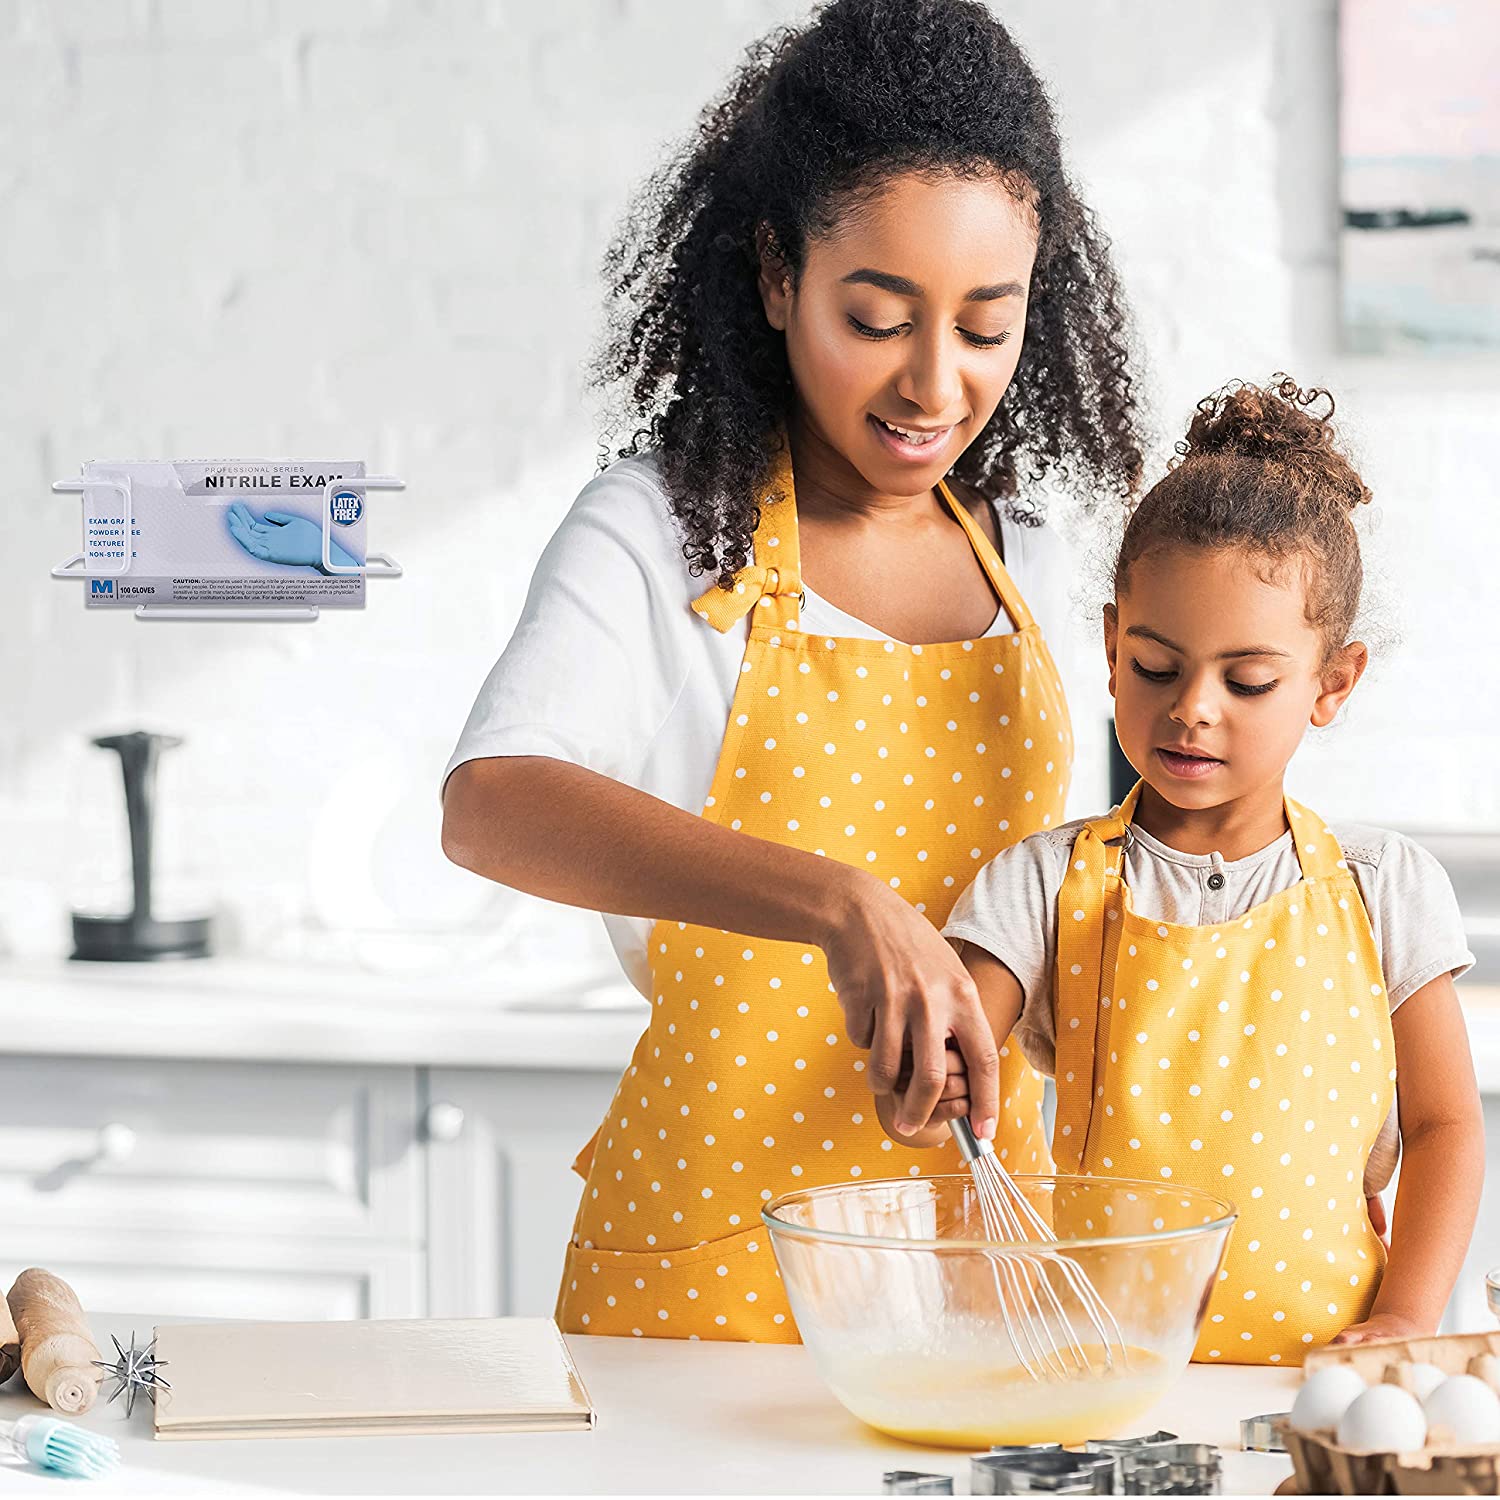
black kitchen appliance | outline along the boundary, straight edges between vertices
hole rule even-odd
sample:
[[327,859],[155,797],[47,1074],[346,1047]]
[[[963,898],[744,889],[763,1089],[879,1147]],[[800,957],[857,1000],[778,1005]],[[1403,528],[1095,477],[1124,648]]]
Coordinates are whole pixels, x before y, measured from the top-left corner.
[[107,915],[75,911],[72,915],[73,960],[137,962],[206,957],[211,953],[213,918],[207,914],[160,920],[152,914],[152,851],[156,769],[160,751],[182,744],[178,737],[138,731],[93,739],[94,746],[118,752],[121,760],[131,847],[132,907],[127,915]]

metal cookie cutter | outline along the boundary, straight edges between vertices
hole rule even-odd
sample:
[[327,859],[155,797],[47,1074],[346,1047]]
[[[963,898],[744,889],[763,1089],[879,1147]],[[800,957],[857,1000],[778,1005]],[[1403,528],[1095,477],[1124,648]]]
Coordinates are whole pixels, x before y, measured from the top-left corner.
[[1083,1450],[1088,1453],[1106,1453],[1118,1455],[1138,1451],[1143,1448],[1180,1443],[1179,1435],[1163,1430],[1159,1430],[1153,1433],[1141,1436],[1124,1438],[1096,1439],[1087,1441]]
[[882,1493],[888,1495],[954,1495],[954,1481],[952,1476],[914,1471],[897,1470],[886,1472],[883,1476]]
[[971,1459],[970,1494],[975,1495],[1070,1494],[1078,1495],[1118,1493],[1119,1461],[1114,1455],[1067,1452],[1056,1450],[1024,1450],[977,1455]]
[[1240,1424],[1241,1442],[1242,1449],[1246,1451],[1282,1453],[1287,1451],[1275,1429],[1275,1423],[1289,1416],[1286,1412],[1253,1416],[1242,1420]]
[[1121,1493],[1132,1495],[1217,1495],[1222,1493],[1222,1454],[1214,1445],[1187,1443],[1172,1443],[1143,1446],[1119,1455],[1121,1475]]

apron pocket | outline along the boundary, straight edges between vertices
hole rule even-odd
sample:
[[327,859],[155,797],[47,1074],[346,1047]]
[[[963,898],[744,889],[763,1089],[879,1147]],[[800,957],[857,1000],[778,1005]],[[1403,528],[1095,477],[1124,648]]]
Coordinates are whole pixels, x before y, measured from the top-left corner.
[[642,1337],[667,1337],[791,1343],[799,1341],[775,1261],[769,1230],[761,1225],[696,1246],[666,1251],[620,1251],[570,1244],[558,1304],[558,1322],[565,1332]]

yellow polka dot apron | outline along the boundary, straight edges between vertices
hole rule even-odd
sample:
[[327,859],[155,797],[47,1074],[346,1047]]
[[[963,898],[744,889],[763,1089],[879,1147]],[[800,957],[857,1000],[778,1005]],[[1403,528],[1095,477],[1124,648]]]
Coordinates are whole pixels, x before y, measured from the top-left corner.
[[1285,808],[1303,876],[1297,884],[1216,928],[1162,923],[1134,912],[1122,871],[1124,844],[1140,793],[1139,784],[1115,813],[1084,826],[1058,900],[1057,1113],[1053,1142],[1059,1170],[1188,1184],[1233,1200],[1239,1214],[1193,1357],[1203,1362],[1290,1364],[1368,1314],[1386,1258],[1369,1222],[1363,1188],[1364,1165],[1394,1096],[1394,1046],[1378,950],[1357,884],[1324,820],[1287,798]]
[[[952,1146],[920,1151],[894,1144],[878,1126],[862,1053],[849,1043],[821,949],[659,921],[650,939],[652,1015],[601,1127],[574,1165],[586,1181],[558,1299],[561,1327],[597,1334],[795,1342],[798,1337],[759,1212],[784,1192],[821,1184],[963,1170]],[[693,606],[708,626],[725,632],[754,612],[720,758],[702,816],[734,830],[857,865],[884,879],[938,926],[978,869],[1003,847],[1061,820],[1074,747],[1061,683],[1041,632],[991,544],[944,485],[940,493],[965,532],[1016,629],[1011,634],[931,645],[804,634],[799,628],[800,566],[792,476],[783,459],[764,497],[750,566],[729,591],[713,587]],[[998,1151],[1018,1173],[1050,1170],[1041,1111],[1042,1080],[1010,1045],[1001,1052]]]

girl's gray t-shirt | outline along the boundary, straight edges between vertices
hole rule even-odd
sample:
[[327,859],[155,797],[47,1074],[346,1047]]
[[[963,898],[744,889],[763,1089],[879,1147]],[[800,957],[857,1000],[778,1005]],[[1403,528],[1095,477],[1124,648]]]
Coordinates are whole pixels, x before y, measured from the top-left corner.
[[[1037,833],[995,856],[958,900],[943,930],[950,940],[974,943],[1008,966],[1023,989],[1024,1007],[1014,1034],[1027,1060],[1050,1077],[1056,1068],[1054,987],[1058,898],[1076,838],[1088,820],[1079,820]],[[1336,823],[1329,825],[1357,881],[1372,926],[1392,1013],[1418,990],[1442,974],[1460,975],[1473,964],[1456,898],[1442,864],[1414,840],[1396,832]],[[1189,926],[1217,925],[1236,918],[1298,882],[1302,874],[1290,831],[1260,851],[1233,861],[1175,850],[1134,827],[1123,865],[1133,908],[1147,918]],[[1400,1150],[1394,1110],[1384,1125],[1365,1169],[1366,1192],[1378,1192],[1388,1184]]]

